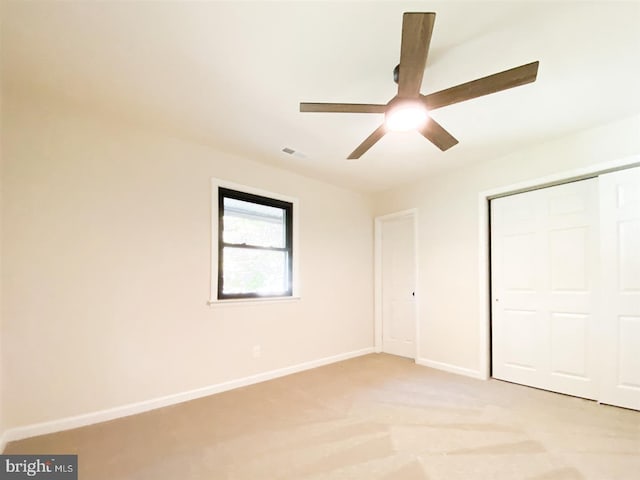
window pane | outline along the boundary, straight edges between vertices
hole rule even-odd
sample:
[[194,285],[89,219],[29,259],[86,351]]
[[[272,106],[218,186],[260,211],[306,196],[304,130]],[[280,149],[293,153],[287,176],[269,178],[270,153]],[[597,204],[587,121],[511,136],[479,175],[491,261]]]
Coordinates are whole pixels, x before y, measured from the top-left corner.
[[230,247],[223,247],[223,253],[224,271],[223,294],[240,294],[255,293],[263,295],[284,294],[288,291],[288,257],[287,252],[249,249]]
[[245,244],[257,246],[284,248],[286,245],[285,209],[229,198],[224,198],[223,235],[223,241],[226,243]]

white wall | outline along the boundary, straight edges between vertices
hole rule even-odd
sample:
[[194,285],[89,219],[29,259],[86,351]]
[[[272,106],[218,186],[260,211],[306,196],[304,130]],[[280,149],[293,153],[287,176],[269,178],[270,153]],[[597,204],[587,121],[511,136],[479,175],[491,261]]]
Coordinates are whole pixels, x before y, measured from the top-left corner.
[[[5,427],[14,428],[91,412],[181,392],[373,346],[372,198],[217,151],[130,125],[113,118],[99,117],[67,103],[13,92],[4,102],[4,229],[2,287],[4,299]],[[214,177],[300,198],[301,300],[288,303],[209,307],[210,257],[210,177]],[[253,345],[261,345],[262,356],[256,360],[252,355]]]
[[411,208],[418,208],[418,231],[419,283],[418,287],[420,332],[419,349],[423,363],[436,365],[472,375],[482,376],[483,362],[480,346],[482,335],[480,301],[480,275],[479,198],[480,192],[622,158],[640,153],[640,115],[576,134],[487,162],[481,162],[444,172],[417,182],[379,194],[376,198],[376,216]]
[[[5,416],[4,415],[4,401],[5,391],[3,369],[4,371],[3,340],[3,327],[2,314],[3,310],[2,297],[2,275],[0,274],[0,455],[4,449]],[[3,180],[3,141],[2,118],[1,114],[3,105],[3,100],[1,90],[0,93],[0,272],[2,271],[2,242],[3,220],[2,216]],[[0,19],[4,17],[4,2],[0,2]],[[2,28],[2,23],[0,20],[0,31]],[[2,47],[0,43],[0,52]],[[0,39],[3,37],[0,34]]]

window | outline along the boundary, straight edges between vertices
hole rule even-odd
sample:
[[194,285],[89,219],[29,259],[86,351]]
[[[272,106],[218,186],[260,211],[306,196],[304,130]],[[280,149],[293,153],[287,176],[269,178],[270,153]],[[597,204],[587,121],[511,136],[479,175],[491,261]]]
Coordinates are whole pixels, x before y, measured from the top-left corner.
[[292,297],[293,291],[293,202],[218,186],[217,191],[217,300],[268,297]]

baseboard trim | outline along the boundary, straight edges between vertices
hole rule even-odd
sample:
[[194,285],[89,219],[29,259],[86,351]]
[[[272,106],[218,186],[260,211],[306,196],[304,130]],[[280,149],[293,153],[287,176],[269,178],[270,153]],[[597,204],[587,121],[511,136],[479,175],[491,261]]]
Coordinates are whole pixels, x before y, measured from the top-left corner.
[[462,375],[482,380],[486,380],[486,376],[479,371],[457,366],[447,363],[428,359],[424,358],[417,358],[415,362],[420,365],[444,371],[451,373]]
[[188,391],[85,414],[20,427],[12,428],[4,432],[1,445],[3,450],[7,442],[63,431],[121,418],[173,405],[273,379],[364,355],[374,353],[374,347],[369,347],[362,349],[322,358],[290,366]]

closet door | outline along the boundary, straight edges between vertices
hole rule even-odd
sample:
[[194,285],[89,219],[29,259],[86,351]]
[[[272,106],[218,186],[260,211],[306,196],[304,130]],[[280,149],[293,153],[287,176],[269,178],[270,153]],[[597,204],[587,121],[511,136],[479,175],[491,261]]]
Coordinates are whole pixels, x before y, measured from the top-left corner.
[[595,399],[598,393],[597,373],[598,365],[596,326],[598,235],[598,181],[591,179],[491,200],[492,332],[492,374],[496,378],[557,392]]
[[602,352],[599,356],[599,360],[602,364],[602,386],[599,400],[604,403],[640,410],[640,167],[604,175],[600,179],[601,240],[602,297],[601,317],[602,321]]

